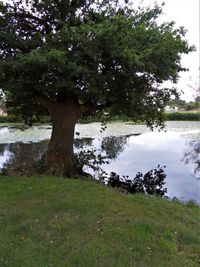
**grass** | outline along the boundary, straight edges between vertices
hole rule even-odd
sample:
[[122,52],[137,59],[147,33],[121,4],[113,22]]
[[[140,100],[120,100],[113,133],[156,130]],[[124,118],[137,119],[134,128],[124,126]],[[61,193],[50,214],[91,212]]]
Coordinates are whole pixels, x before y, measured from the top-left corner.
[[174,267],[199,266],[200,260],[199,218],[200,210],[198,206],[193,203],[184,204],[174,201],[156,198],[151,198],[140,195],[126,195],[92,181],[71,179],[65,180],[54,177],[31,177],[27,178],[9,177],[0,177],[0,267],[7,267],[135,267]]

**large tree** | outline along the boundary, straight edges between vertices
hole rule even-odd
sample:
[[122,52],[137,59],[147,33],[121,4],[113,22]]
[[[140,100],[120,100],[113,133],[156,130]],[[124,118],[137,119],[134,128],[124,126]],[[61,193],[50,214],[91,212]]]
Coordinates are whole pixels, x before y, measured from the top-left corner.
[[133,118],[144,118],[150,127],[154,124],[162,125],[164,106],[175,91],[170,89],[161,89],[160,85],[166,80],[177,81],[179,72],[185,70],[180,63],[182,53],[187,53],[193,50],[184,39],[185,31],[182,27],[176,29],[173,22],[158,24],[157,19],[162,12],[162,8],[156,5],[152,8],[140,9],[133,9],[130,1],[104,0],[100,1],[82,0],[15,0],[0,2],[0,85],[6,96],[8,106],[13,107],[10,110],[27,121],[32,117],[44,114],[44,108],[48,111],[52,121],[53,129],[45,159],[48,171],[52,173],[57,171],[67,176],[78,175],[73,151],[74,129],[77,121],[82,115],[95,114],[103,110],[109,109],[109,113],[124,114]]

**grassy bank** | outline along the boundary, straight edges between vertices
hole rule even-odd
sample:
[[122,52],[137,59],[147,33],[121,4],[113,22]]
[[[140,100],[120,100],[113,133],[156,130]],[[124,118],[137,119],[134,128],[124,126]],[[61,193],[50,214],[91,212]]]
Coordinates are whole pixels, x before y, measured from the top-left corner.
[[0,177],[0,267],[7,267],[83,267],[138,267],[143,266],[147,267],[194,266],[199,266],[200,258],[199,247],[200,243],[199,236],[199,207],[193,204],[184,205],[178,202],[146,197],[139,195],[125,195],[91,181],[69,180],[53,177],[34,178]]

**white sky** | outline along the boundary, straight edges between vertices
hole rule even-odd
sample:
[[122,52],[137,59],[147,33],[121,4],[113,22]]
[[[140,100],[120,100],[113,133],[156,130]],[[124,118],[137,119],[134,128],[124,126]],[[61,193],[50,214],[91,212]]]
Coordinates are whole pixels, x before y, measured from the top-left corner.
[[[177,26],[184,26],[188,31],[186,35],[186,39],[187,39],[190,45],[196,45],[197,51],[189,53],[188,55],[183,55],[182,60],[182,66],[190,69],[188,72],[183,72],[180,74],[180,78],[176,86],[179,91],[185,91],[181,98],[187,101],[193,100],[195,94],[196,95],[195,91],[191,89],[191,86],[197,88],[199,85],[200,80],[199,73],[200,58],[199,51],[200,35],[199,37],[200,25],[199,27],[200,21],[200,7],[199,0],[157,0],[156,3],[161,4],[165,1],[165,5],[163,9],[164,14],[162,16],[160,20],[163,21],[171,21],[171,20],[175,21]],[[156,1],[150,0],[132,0],[137,4],[142,4],[143,6],[147,6],[151,5]]]

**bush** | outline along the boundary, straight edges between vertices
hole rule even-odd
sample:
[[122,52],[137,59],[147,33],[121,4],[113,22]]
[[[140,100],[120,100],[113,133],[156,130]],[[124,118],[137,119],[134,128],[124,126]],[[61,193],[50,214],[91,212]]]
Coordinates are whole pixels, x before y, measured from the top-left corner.
[[200,119],[200,112],[174,112],[170,113],[166,113],[165,115],[165,119],[171,121],[199,121]]
[[167,189],[162,187],[165,185],[165,181],[166,175],[164,171],[165,166],[163,167],[162,168],[159,164],[158,167],[147,172],[147,173],[143,174],[140,172],[137,173],[134,179],[130,180],[128,176],[124,176],[121,178],[120,176],[113,172],[111,172],[110,177],[106,178],[105,177],[104,184],[107,179],[107,185],[115,188],[119,188],[124,190],[129,193],[133,194],[137,193],[141,193],[147,195],[158,195],[163,197],[167,191]]
[[22,121],[22,120],[10,115],[6,115],[8,116],[0,116],[0,123],[21,123]]
[[[24,120],[21,118],[15,116],[9,115],[5,116],[0,116],[0,123],[24,123]],[[50,119],[49,116],[42,116],[38,119],[39,118],[32,118],[34,119],[30,122],[33,123],[50,123]]]

